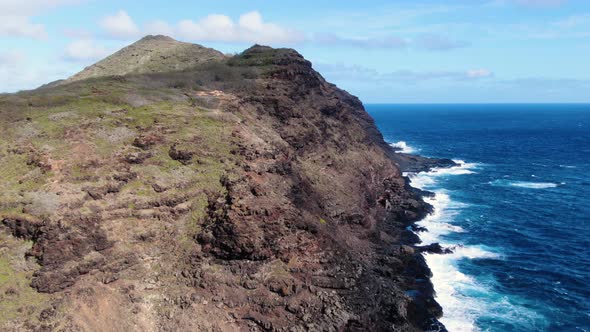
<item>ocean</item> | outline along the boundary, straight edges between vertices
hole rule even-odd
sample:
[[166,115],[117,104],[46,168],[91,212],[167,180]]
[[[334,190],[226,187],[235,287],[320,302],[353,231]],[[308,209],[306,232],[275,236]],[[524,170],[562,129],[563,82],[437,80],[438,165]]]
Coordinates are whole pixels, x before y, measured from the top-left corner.
[[424,244],[436,242],[454,249],[454,253],[446,255],[427,254],[425,258],[432,271],[436,298],[445,312],[441,321],[452,331],[590,331],[590,105],[576,104],[567,105],[555,104],[419,105],[375,104],[366,106],[387,141],[407,152],[432,157],[450,158],[461,162],[461,166],[410,175],[412,185],[435,192],[435,197],[426,199],[435,207],[434,213],[418,223],[429,231],[417,233]]

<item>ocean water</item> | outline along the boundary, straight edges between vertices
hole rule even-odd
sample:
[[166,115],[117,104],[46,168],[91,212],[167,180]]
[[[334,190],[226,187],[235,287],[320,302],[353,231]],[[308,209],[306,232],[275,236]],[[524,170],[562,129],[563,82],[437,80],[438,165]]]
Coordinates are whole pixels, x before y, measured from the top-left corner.
[[366,105],[367,111],[372,115],[387,141],[407,152],[434,157],[451,158],[463,162],[460,167],[436,170],[411,176],[412,185],[436,192],[435,198],[428,199],[435,208],[434,213],[420,222],[429,231],[418,233],[424,244],[436,242],[456,249],[452,255],[427,255],[426,259],[433,272],[433,283],[444,314],[442,321],[450,331],[590,331],[590,105],[519,105]]

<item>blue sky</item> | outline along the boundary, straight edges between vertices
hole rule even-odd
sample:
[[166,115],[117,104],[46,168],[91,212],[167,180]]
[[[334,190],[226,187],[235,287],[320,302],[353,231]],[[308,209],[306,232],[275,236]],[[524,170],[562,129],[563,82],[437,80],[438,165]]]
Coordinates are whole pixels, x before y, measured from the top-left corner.
[[590,0],[503,0],[311,1],[264,1],[260,0],[208,1],[0,0],[0,92],[8,92],[34,88],[44,83],[69,76],[146,34],[167,34],[179,40],[198,43],[230,53],[241,51],[256,42],[277,47],[293,47],[314,63],[314,67],[328,79],[369,103],[384,102],[410,103],[529,102],[590,102]]

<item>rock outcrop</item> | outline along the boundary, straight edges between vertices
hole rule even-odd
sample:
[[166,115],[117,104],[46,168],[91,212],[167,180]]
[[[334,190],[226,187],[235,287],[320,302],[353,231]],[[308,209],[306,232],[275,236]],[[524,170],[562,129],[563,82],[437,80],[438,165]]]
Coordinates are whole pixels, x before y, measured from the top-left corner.
[[[395,331],[445,330],[437,320],[443,311],[433,298],[430,272],[420,252],[437,248],[414,247],[417,238],[406,228],[431,211],[419,192],[409,187],[399,168],[411,170],[452,163],[397,154],[384,140],[359,99],[329,83],[295,50],[255,46],[230,58],[196,45],[180,44],[166,37],[147,37],[66,81],[34,91],[0,97],[0,115],[3,127],[0,157],[3,202],[0,211],[7,247],[0,264],[23,279],[11,287],[18,290],[33,286],[33,301],[18,295],[0,297],[0,307],[25,313],[0,319],[2,330],[271,331]],[[177,54],[179,47],[192,57],[186,61],[161,56]],[[45,166],[26,162],[33,153]],[[154,41],[159,47],[156,58],[150,50]]]

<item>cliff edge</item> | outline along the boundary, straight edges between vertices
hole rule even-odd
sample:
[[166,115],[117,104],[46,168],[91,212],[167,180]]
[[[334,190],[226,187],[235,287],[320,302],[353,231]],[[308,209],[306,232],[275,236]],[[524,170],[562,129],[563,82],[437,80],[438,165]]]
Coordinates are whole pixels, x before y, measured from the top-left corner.
[[[2,245],[0,267],[0,330],[102,331],[107,330],[150,331],[410,331],[445,329],[436,319],[443,312],[434,299],[429,271],[407,226],[425,216],[431,209],[402,177],[399,166],[419,168],[421,162],[396,153],[384,140],[359,99],[329,83],[297,51],[255,45],[233,58],[200,46],[176,42],[167,37],[147,37],[59,84],[34,91],[0,96],[0,184],[0,241]],[[428,160],[429,166],[447,162]]]

